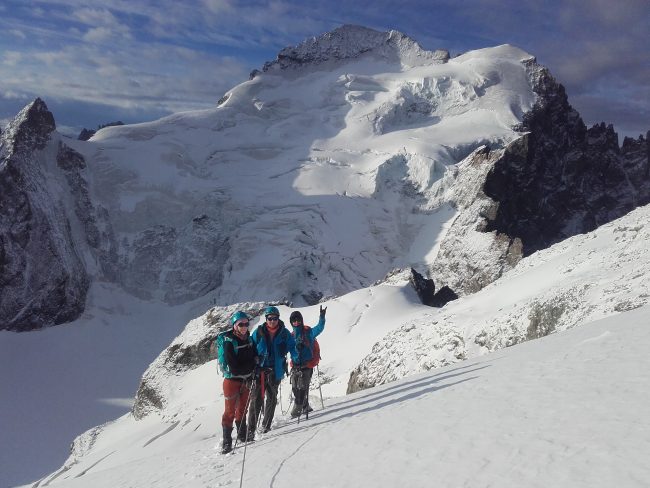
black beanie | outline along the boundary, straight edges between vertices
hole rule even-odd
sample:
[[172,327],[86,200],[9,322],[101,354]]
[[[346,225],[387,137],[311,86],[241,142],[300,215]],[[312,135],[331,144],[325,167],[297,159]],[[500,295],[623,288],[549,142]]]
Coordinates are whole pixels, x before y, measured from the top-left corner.
[[303,319],[302,315],[299,311],[295,311],[291,313],[289,321],[292,325],[297,318],[299,320],[300,324],[303,324]]

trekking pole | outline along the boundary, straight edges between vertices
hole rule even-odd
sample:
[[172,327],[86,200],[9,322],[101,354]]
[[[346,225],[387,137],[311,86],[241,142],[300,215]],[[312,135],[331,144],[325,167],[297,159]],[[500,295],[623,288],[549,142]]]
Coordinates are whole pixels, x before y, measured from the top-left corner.
[[318,378],[318,382],[320,397],[322,407],[324,410],[324,405],[322,393],[321,382],[321,377],[318,365],[316,365],[317,372]]
[[278,393],[281,409],[282,415],[285,415],[286,413],[283,406],[282,392],[281,383],[280,384],[278,387]]
[[291,394],[290,397],[290,401],[288,409],[288,412],[290,412],[294,402],[293,394]]
[[260,433],[264,428],[260,429],[260,418],[262,418],[262,415],[265,410],[265,405],[266,401],[265,396],[265,373],[266,372],[262,371],[260,377],[261,377],[261,381],[260,385],[261,389],[261,407],[257,415],[256,420],[256,431]]
[[[305,419],[308,420],[309,418],[309,382],[305,387],[305,395],[303,399],[303,409],[305,412]],[[311,376],[310,375],[309,380],[311,380]],[[303,384],[304,382],[304,376],[303,377]],[[304,371],[303,374],[304,375]]]
[[[244,445],[244,450],[242,462],[242,466],[240,478],[240,483],[239,488],[242,488],[243,484],[243,478],[245,466],[246,455],[248,442],[247,441]],[[247,435],[248,433],[248,424],[247,426]]]
[[[244,473],[246,456],[248,441],[248,437],[250,429],[249,423],[247,421],[246,432],[246,441],[244,444],[244,450],[242,462],[242,468],[240,478],[240,483],[239,488],[242,488],[243,484],[243,477]],[[252,396],[252,392],[254,391],[256,383],[256,377],[254,377],[253,382],[251,386],[251,394],[250,392],[244,415],[247,415],[248,408],[250,405],[250,401]],[[236,442],[235,445],[236,448]],[[234,447],[233,450],[234,452]]]

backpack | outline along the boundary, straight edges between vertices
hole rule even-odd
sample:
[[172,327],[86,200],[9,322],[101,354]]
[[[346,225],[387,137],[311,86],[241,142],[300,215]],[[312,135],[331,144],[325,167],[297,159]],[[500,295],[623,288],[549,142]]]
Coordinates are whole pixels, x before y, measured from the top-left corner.
[[[304,367],[314,368],[318,365],[321,358],[320,353],[320,346],[316,337],[314,339],[312,348],[309,340],[305,341],[310,349],[312,357],[308,362],[304,364]],[[304,329],[302,337],[304,338],[308,336],[311,327],[303,325]],[[293,362],[291,362],[291,366],[293,367]],[[298,344],[295,345],[298,347]]]
[[228,371],[228,367],[225,358],[224,346],[227,339],[226,336],[230,330],[226,330],[226,331],[219,333],[215,341],[216,346],[215,349],[216,353],[216,357],[218,361],[218,367],[220,374],[225,375]]

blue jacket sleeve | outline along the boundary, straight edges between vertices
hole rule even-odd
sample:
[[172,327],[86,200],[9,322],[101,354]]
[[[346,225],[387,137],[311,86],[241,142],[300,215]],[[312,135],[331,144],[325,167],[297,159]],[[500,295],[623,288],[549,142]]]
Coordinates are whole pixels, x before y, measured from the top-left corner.
[[259,326],[251,335],[251,339],[257,352],[257,354],[260,358],[265,355],[264,354],[264,349],[263,338],[259,332]]
[[318,324],[314,327],[310,329],[310,339],[313,341],[317,336],[323,332],[325,325],[325,317],[320,317]]

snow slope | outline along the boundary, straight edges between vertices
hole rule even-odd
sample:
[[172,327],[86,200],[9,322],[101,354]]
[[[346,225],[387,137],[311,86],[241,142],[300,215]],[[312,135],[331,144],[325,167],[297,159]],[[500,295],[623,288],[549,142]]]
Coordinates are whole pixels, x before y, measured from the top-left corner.
[[[640,461],[650,454],[648,423],[640,413],[648,399],[645,351],[649,345],[648,318],[650,207],[643,207],[589,234],[578,236],[522,260],[516,268],[482,291],[436,310],[418,304],[399,274],[382,284],[328,302],[328,323],[321,337],[323,356],[321,371],[331,381],[321,387],[328,407],[303,426],[287,425],[280,411],[288,409],[288,387],[286,383],[275,429],[251,447],[247,486],[282,486],[307,464],[315,486],[353,486],[369,476],[377,486],[392,486],[404,478],[422,487],[437,479],[447,486],[488,486],[492,484],[534,486],[642,486],[650,481],[650,470]],[[172,374],[156,370],[166,398],[163,409],[136,421],[131,414],[81,435],[64,467],[42,480],[39,486],[159,486],[216,486],[232,483],[238,473],[239,457],[217,457],[222,400],[219,377],[213,360],[191,370]],[[411,376],[403,381],[342,397],[352,367],[370,352],[360,367],[367,384]],[[193,320],[176,342],[190,341],[205,318]],[[315,321],[316,307],[302,309],[307,323]],[[315,407],[321,402],[314,388],[310,401]],[[444,367],[415,377],[413,373],[438,366]],[[548,309],[534,307],[546,303],[554,304]],[[517,344],[546,334],[538,341]],[[484,338],[471,344],[467,337]],[[374,342],[392,328],[384,340]],[[580,292],[565,296],[568,289]]]
[[[553,486],[590,487],[645,487],[650,481],[650,469],[646,461],[650,452],[650,424],[643,412],[650,399],[647,383],[650,308],[646,306],[563,333],[513,347],[476,359],[327,402],[326,409],[315,411],[307,422],[285,422],[247,448],[243,484],[246,488],[291,486],[298,480],[313,487],[392,486],[509,486],[544,487]],[[214,412],[186,423],[164,427],[151,418],[136,425],[121,421],[108,428],[108,433],[93,446],[89,458],[32,486],[87,487],[193,487],[238,486],[244,453],[240,446],[233,455],[223,456],[218,453],[218,417]]]

